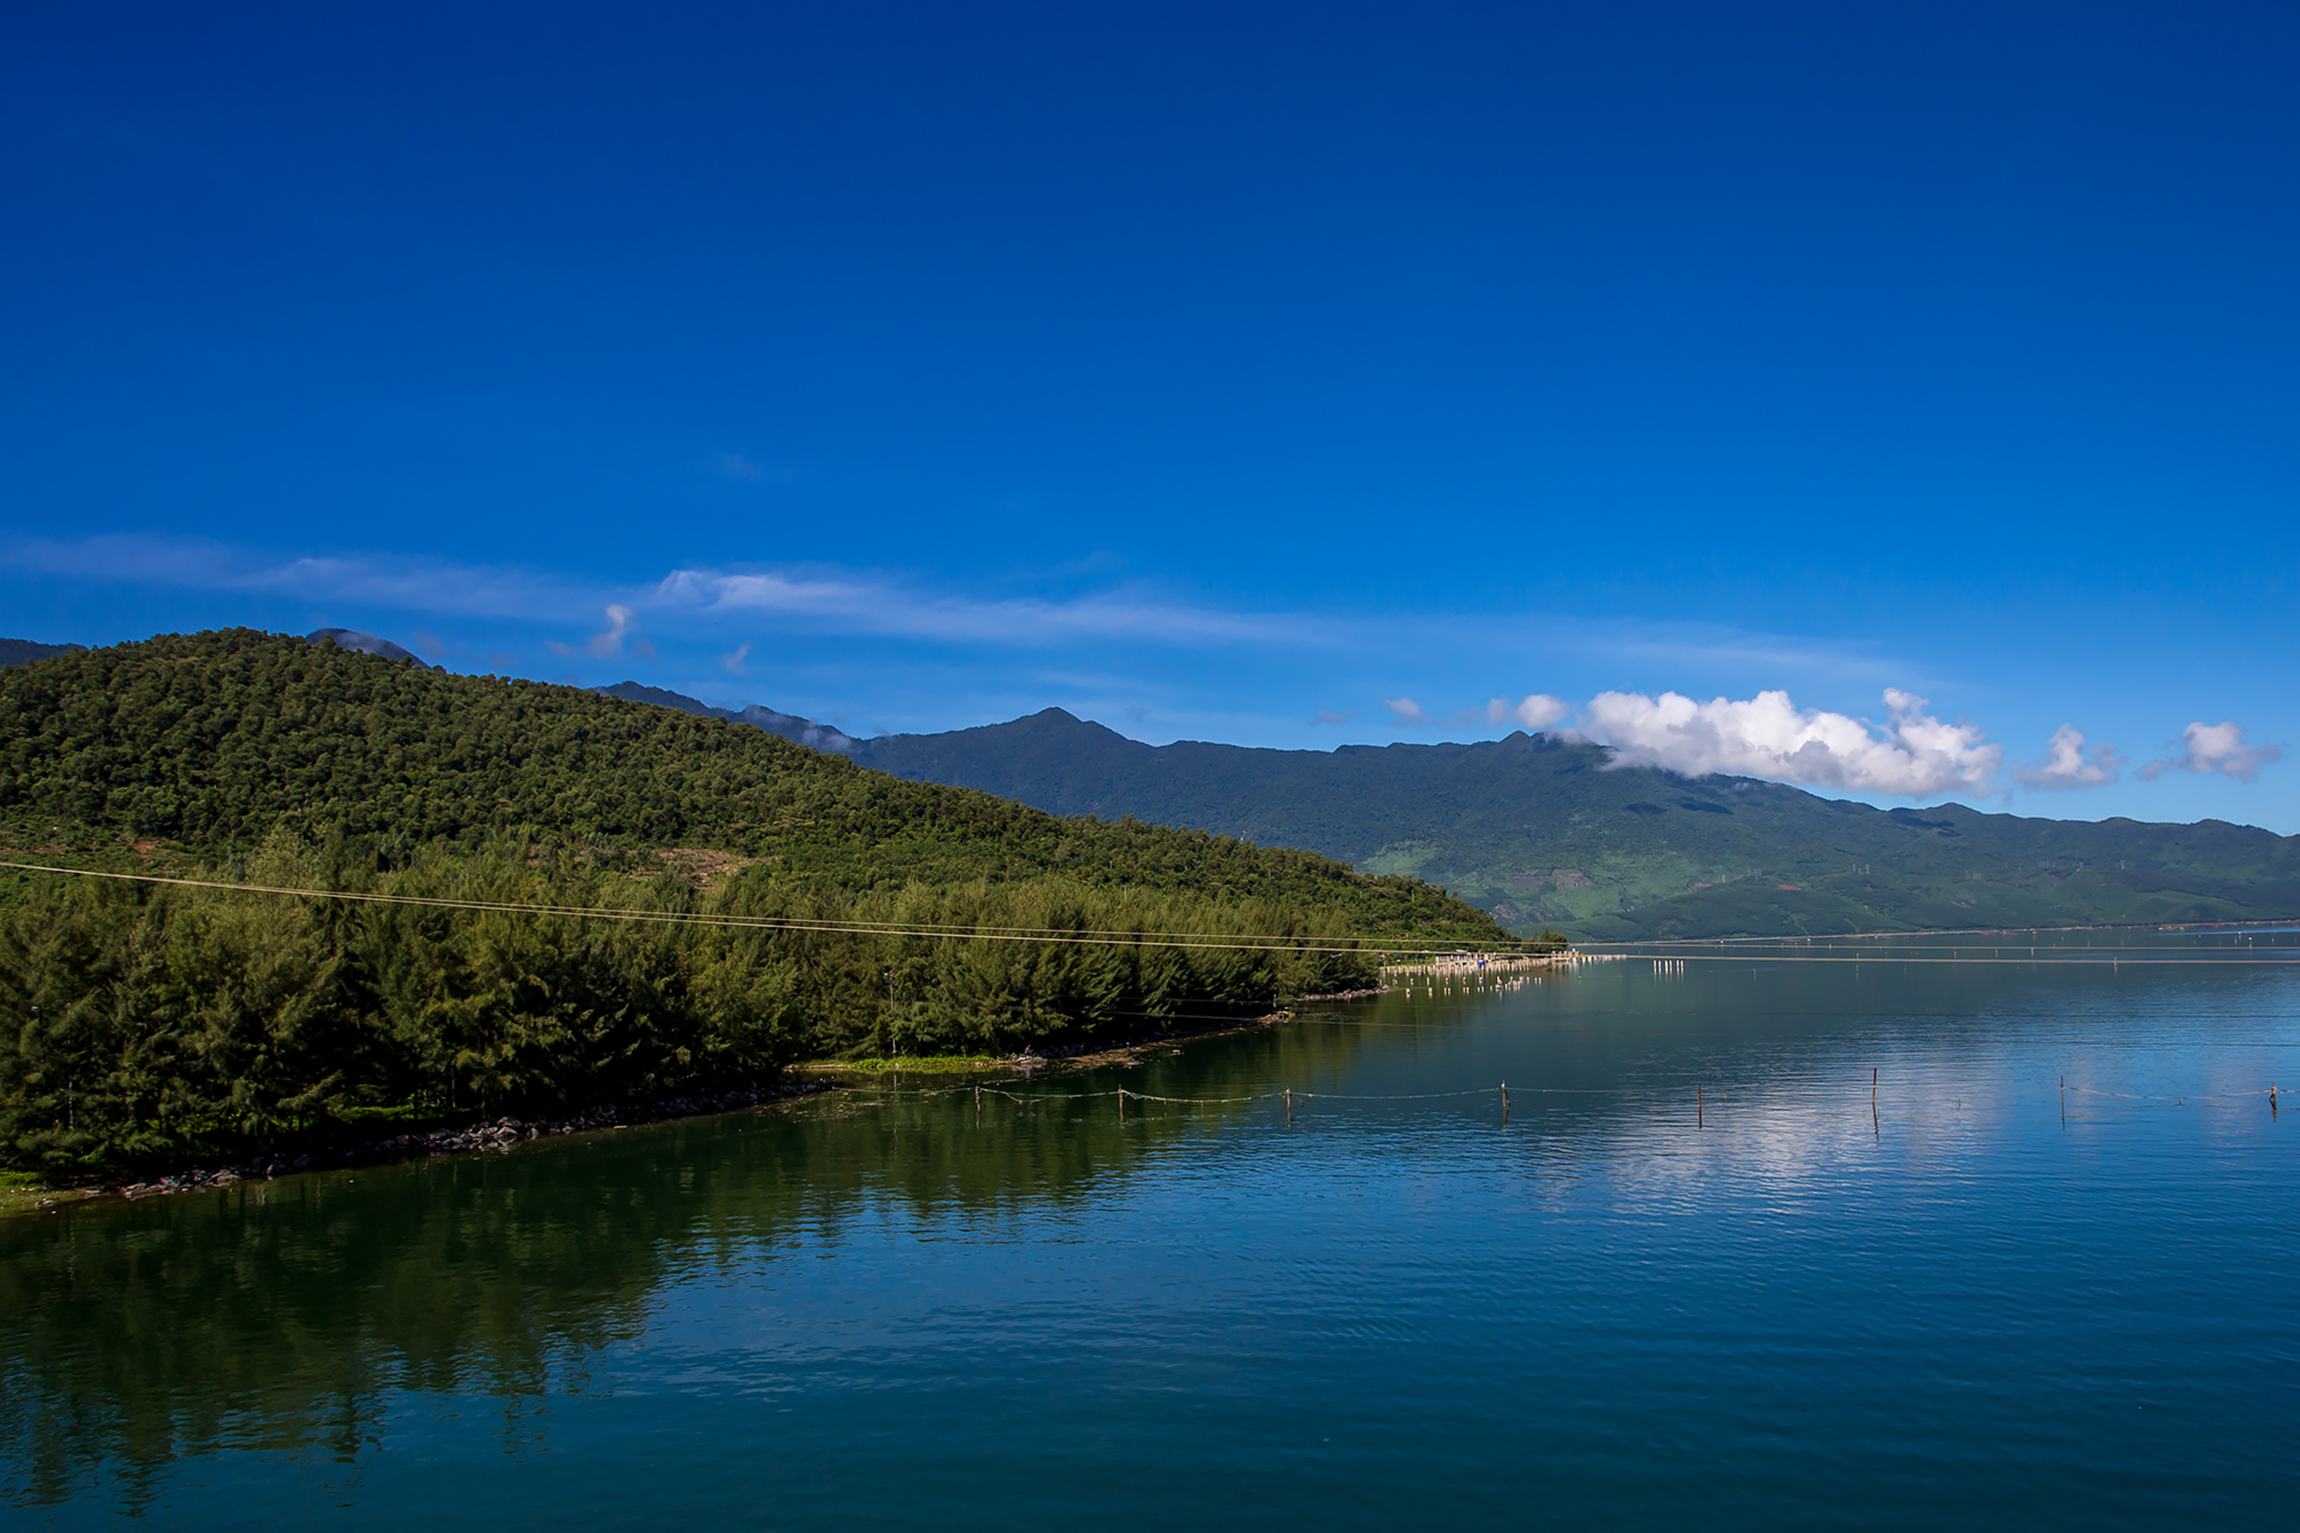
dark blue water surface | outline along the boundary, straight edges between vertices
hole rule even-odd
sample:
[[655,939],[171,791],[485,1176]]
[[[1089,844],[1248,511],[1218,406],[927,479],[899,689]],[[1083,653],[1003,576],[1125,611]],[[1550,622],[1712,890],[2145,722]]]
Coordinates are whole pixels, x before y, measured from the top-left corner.
[[[2281,1073],[2300,1086],[2300,970],[2272,966],[1810,964],[1779,954],[1669,968],[1638,958],[1508,986],[1405,990],[1248,1035],[1201,1041],[1142,1065],[1010,1084],[1024,1099],[859,1090],[796,1107],[534,1144],[513,1152],[0,1220],[0,1492],[16,1526],[81,1526],[135,1513],[183,1526],[983,1526],[1044,1523],[1339,1527],[2284,1526],[2300,1513],[2300,1122],[2272,1114],[2265,1089]],[[1119,1086],[1193,1103],[1085,1096]]]

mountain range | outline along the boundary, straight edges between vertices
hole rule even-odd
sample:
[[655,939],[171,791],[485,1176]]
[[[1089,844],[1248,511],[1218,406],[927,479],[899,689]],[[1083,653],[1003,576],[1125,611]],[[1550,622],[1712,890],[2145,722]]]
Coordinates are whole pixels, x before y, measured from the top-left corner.
[[84,646],[69,644],[50,644],[20,639],[0,638],[0,668],[18,666],[56,655],[80,651]]
[[[1440,886],[1521,937],[1549,928],[1595,940],[2093,924],[2252,921],[2300,916],[2300,838],[2212,820],[2190,825],[2052,820],[1978,811],[1960,804],[1886,810],[1741,777],[1686,778],[1621,761],[1605,748],[1548,733],[1477,742],[1279,750],[1189,741],[1154,747],[1056,709],[977,729],[859,739],[828,725],[761,706],[730,710],[628,681],[599,691],[627,702],[736,722],[907,781],[974,789],[1052,813],[1198,830],[1327,856],[1371,875],[1404,875]],[[337,645],[407,664],[415,657],[372,634],[325,632]],[[76,653],[77,647],[5,641],[0,665]]]
[[624,699],[739,720],[904,779],[977,788],[1059,814],[1137,819],[1322,853],[1371,873],[1408,874],[1440,885],[1523,936],[1551,927],[1587,939],[1618,940],[1869,930],[2260,920],[2300,915],[2300,838],[2211,820],[2192,825],[2066,821],[1983,812],[1958,804],[1886,810],[1742,777],[1687,778],[1620,761],[1606,748],[1545,733],[1470,743],[1347,746],[1324,752],[1185,742],[1153,747],[1056,709],[977,729],[863,739],[772,709],[726,710],[631,682],[602,690]]

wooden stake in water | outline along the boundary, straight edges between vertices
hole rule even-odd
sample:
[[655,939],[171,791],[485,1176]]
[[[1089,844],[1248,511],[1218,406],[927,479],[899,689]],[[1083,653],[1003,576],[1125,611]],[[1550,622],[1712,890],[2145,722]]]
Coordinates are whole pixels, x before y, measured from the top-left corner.
[[1501,1109],[1502,1123],[1506,1126],[1509,1110],[1509,1098],[1505,1080],[1500,1086]]
[[1877,1088],[1878,1071],[1874,1066],[1872,1072],[1872,1118],[1873,1134],[1881,1134],[1881,1128],[1878,1117]]
[[2059,1095],[2061,1124],[2065,1128],[2066,1121],[2065,1100],[2065,1074],[2059,1076]]
[[1285,1091],[1285,1112],[1286,1122],[1290,1127],[1292,1116],[1292,1094],[1289,1086]]
[[1697,1082],[1697,1129],[1705,1126],[1702,1086]]

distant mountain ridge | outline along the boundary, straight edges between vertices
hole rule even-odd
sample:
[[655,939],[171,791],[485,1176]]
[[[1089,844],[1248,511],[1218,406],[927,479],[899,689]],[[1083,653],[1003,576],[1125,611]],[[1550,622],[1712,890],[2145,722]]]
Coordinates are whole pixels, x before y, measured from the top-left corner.
[[340,628],[321,628],[306,636],[306,641],[315,644],[325,641],[345,650],[372,655],[397,662],[414,664],[435,670],[412,652],[397,643],[363,631]]
[[1651,768],[1617,765],[1604,747],[1518,732],[1503,740],[1288,751],[1190,741],[1154,747],[1056,709],[977,729],[861,740],[772,709],[721,710],[627,682],[611,694],[741,720],[902,778],[980,789],[1059,814],[1138,819],[1319,852],[1369,872],[1410,874],[1439,884],[1523,935],[1550,925],[1588,937],[1616,939],[1892,929],[2254,920],[2300,915],[2300,839],[2211,820],[2195,825],[2063,821],[1984,813],[1959,804],[1887,811],[1747,778],[1682,778]]
[[50,644],[21,639],[0,639],[0,668],[17,666],[58,655],[84,651],[86,647],[78,644]]
[[738,711],[716,707],[684,695],[629,681],[594,689],[602,694],[627,701],[647,703],[705,717],[713,717],[748,724],[815,749],[840,754],[851,754],[858,743],[838,729],[753,704]]

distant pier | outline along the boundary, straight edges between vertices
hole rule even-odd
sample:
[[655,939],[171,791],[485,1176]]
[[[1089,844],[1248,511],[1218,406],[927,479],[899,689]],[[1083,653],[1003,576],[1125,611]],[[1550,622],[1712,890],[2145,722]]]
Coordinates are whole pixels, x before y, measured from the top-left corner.
[[1469,976],[1524,972],[1567,966],[1577,957],[1570,948],[1536,954],[1518,953],[1481,953],[1470,951],[1429,955],[1381,966],[1383,976]]

